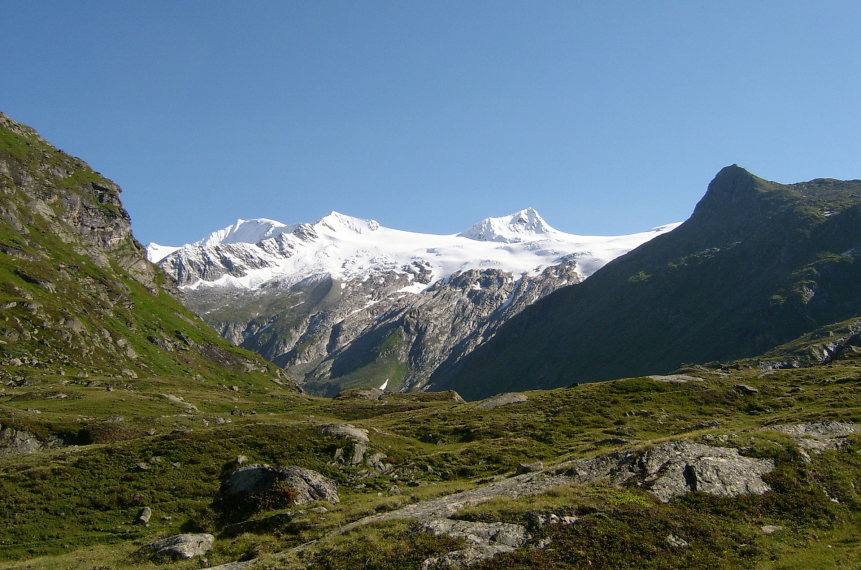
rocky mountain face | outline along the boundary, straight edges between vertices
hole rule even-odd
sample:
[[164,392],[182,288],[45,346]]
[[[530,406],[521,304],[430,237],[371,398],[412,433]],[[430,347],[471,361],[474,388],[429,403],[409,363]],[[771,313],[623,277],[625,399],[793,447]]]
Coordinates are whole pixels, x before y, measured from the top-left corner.
[[571,235],[555,230],[532,208],[505,217],[487,219],[456,236],[439,236],[391,230],[373,222],[333,213],[314,224],[287,225],[266,219],[241,221],[193,244],[179,248],[150,245],[150,256],[180,283],[186,304],[228,339],[286,368],[308,391],[332,396],[345,388],[386,384],[389,390],[434,389],[427,381],[438,368],[453,366],[492,336],[501,324],[537,300],[563,286],[576,283],[609,260],[651,238],[672,229],[672,225],[635,235],[597,238]]
[[581,284],[559,291],[534,304],[503,327],[493,339],[455,367],[437,372],[430,381],[437,387],[458,389],[467,397],[478,397],[508,389],[546,387],[671,371],[684,364],[755,356],[819,327],[861,315],[861,299],[856,292],[861,270],[861,181],[816,180],[787,186],[764,180],[735,165],[719,171],[689,220],[671,233],[659,237],[609,264]]
[[220,378],[235,373],[253,371],[271,378],[280,373],[261,360],[222,341],[170,295],[176,291],[161,271],[147,261],[143,247],[132,236],[129,216],[120,201],[120,188],[81,160],[56,149],[34,131],[0,113],[0,307],[0,378],[16,383],[28,383],[35,373],[83,378],[97,375],[131,380],[146,375],[170,374]]

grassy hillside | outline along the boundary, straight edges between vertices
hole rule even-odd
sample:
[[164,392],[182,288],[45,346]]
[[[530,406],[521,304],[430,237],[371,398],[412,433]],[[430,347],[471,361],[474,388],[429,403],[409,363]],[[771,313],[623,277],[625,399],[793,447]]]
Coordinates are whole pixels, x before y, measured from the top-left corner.
[[668,372],[683,364],[753,357],[823,325],[861,315],[861,302],[856,285],[861,277],[861,181],[818,180],[786,186],[761,179],[734,165],[719,172],[690,219],[674,231],[658,237],[602,268],[585,282],[560,290],[535,304],[505,326],[496,337],[457,367],[438,371],[432,381],[437,388],[455,388],[468,398],[478,398],[500,391],[533,387],[552,387],[632,375]]
[[[346,398],[331,400],[247,390],[215,390],[200,381],[178,393],[185,404],[155,394],[177,387],[165,379],[107,392],[103,387],[59,383],[45,378],[37,387],[6,387],[1,406],[15,426],[77,444],[2,459],[0,508],[11,515],[0,520],[0,568],[148,568],[160,565],[134,554],[143,543],[182,531],[207,531],[216,535],[216,546],[207,558],[211,564],[256,558],[260,568],[418,568],[428,556],[456,548],[451,538],[424,533],[406,518],[365,525],[345,534],[329,534],[350,521],[511,476],[516,465],[540,460],[548,464],[681,438],[737,448],[748,456],[773,458],[778,468],[765,478],[774,491],[761,496],[726,498],[694,493],[663,504],[641,489],[602,482],[556,488],[525,500],[499,498],[456,514],[461,520],[513,522],[526,525],[534,535],[533,546],[496,557],[483,567],[705,568],[715,566],[729,568],[834,568],[861,554],[858,537],[861,464],[858,436],[851,436],[846,447],[806,459],[800,447],[786,434],[761,430],[766,426],[828,420],[861,423],[861,361],[848,357],[824,366],[768,372],[736,366],[686,371],[703,380],[677,383],[635,378],[528,394],[528,401],[481,412],[474,403],[457,403],[444,394],[389,395],[379,401]],[[321,509],[265,508],[237,515],[218,510],[217,491],[241,454],[252,462],[310,467],[340,483],[341,503]],[[344,421],[369,430],[371,449],[384,453],[394,469],[383,474],[333,461],[335,451],[346,443],[321,432],[321,426]],[[578,524],[537,527],[536,515],[579,516]],[[132,524],[143,505],[154,510],[150,526]],[[669,533],[683,538],[690,546],[679,549],[665,542]],[[770,536],[760,529],[767,524],[784,528]],[[199,567],[196,561],[171,563],[174,568]],[[544,537],[553,540],[547,548],[533,548]],[[759,392],[739,390],[740,383]]]
[[19,387],[38,383],[47,378],[64,378],[71,383],[134,384],[143,377],[159,377],[200,380],[212,384],[273,386],[282,372],[263,360],[224,341],[172,296],[173,289],[162,272],[146,261],[143,249],[131,235],[129,218],[119,199],[120,189],[80,160],[53,147],[34,131],[0,114],[0,341],[0,379]]

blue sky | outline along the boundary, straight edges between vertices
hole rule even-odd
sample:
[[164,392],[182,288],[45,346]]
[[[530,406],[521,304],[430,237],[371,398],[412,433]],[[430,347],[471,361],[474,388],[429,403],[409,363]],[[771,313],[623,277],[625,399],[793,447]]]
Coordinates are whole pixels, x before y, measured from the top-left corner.
[[687,217],[717,170],[735,162],[766,178],[787,183],[821,177],[861,179],[861,2],[783,1],[457,1],[105,1],[67,2],[2,0],[0,109],[119,183],[138,239],[174,245],[192,241],[239,218],[269,217],[285,222],[313,221],[334,210],[416,232],[454,233],[487,216],[498,216],[532,205],[556,228],[581,235],[631,233]]

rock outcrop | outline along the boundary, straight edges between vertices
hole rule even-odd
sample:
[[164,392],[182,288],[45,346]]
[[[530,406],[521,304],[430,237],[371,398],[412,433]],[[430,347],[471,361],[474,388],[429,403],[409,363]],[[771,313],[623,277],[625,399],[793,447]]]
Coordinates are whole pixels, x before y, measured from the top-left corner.
[[647,450],[621,451],[596,458],[576,461],[566,473],[583,483],[606,477],[617,483],[637,484],[665,502],[689,492],[699,492],[721,496],[735,496],[747,494],[763,494],[771,489],[760,477],[775,468],[773,460],[744,457],[734,448],[715,447],[686,441],[675,441],[661,444]]
[[46,439],[41,439],[35,434],[29,431],[0,425],[0,457],[30,453],[46,449],[57,447],[62,445],[62,441],[58,438],[54,437],[50,437]]
[[188,559],[204,555],[212,548],[214,541],[214,535],[205,534],[181,534],[172,536],[159,540],[150,543],[141,548],[142,552],[151,554],[154,557],[166,557],[176,559]]
[[507,405],[524,402],[528,400],[528,398],[525,394],[519,393],[502,393],[490,397],[481,401],[475,408],[477,410],[488,410]]
[[787,424],[766,427],[768,430],[781,432],[791,436],[802,449],[806,459],[810,459],[809,452],[818,454],[828,450],[835,450],[845,447],[849,442],[848,437],[861,431],[861,427],[857,424],[848,422],[824,421],[802,424]]
[[254,464],[235,470],[222,485],[221,493],[226,496],[249,495],[260,495],[272,490],[275,483],[281,483],[294,490],[295,494],[292,499],[294,505],[303,505],[322,500],[335,504],[340,502],[337,483],[313,470],[295,466],[278,467],[262,464]]

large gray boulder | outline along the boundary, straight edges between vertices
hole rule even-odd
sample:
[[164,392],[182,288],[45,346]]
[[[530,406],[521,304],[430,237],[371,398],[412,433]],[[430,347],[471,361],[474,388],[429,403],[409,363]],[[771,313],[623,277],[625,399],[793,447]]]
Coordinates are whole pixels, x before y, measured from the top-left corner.
[[322,427],[320,430],[322,434],[337,438],[350,439],[364,443],[369,443],[368,430],[363,428],[359,428],[351,424],[330,424]]
[[745,457],[740,455],[737,449],[710,446],[687,441],[676,441],[661,444],[646,450],[626,450],[607,455],[575,462],[567,472],[583,483],[606,477],[617,483],[638,484],[664,502],[689,492],[700,492],[721,496],[736,496],[748,494],[763,494],[771,488],[762,480],[762,476],[775,468],[774,460]]
[[214,536],[210,534],[179,534],[155,541],[148,544],[141,548],[141,551],[150,553],[154,556],[161,557],[168,557],[176,559],[188,559],[197,556],[201,556],[207,552],[212,548],[214,540]]
[[336,504],[340,502],[337,483],[313,470],[295,466],[278,467],[262,464],[253,464],[234,471],[222,485],[222,493],[227,496],[234,496],[242,494],[263,494],[270,490],[278,482],[283,482],[296,491],[294,504],[299,505],[308,504],[318,500],[323,500]]

